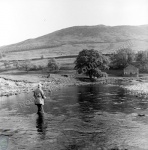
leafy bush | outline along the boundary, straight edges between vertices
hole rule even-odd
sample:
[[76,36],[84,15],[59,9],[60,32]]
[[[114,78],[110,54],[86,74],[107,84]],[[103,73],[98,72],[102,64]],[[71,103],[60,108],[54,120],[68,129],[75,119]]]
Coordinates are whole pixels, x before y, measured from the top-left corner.
[[56,58],[51,58],[53,59],[49,59],[48,62],[47,66],[50,72],[51,71],[58,71],[60,68],[60,64],[54,59]]
[[10,62],[6,60],[5,59],[4,64],[5,68],[11,68]]
[[38,68],[38,70],[41,70],[45,67],[40,65],[39,65]]
[[135,58],[135,55],[133,51],[131,50],[133,49],[126,48],[125,49],[121,49],[119,50],[111,56],[111,62],[110,67],[114,68],[115,69],[121,69],[125,68],[125,67],[133,62]]
[[17,69],[22,70],[24,70],[28,72],[28,71],[32,71],[41,70],[45,67],[44,66],[33,64],[32,64],[30,60],[21,61],[15,60],[17,61],[13,61],[13,67],[14,65]]
[[19,63],[19,68],[20,70],[24,70],[28,72],[29,70],[32,66],[31,61],[29,60],[25,60]]
[[6,54],[2,53],[2,57],[6,57]]
[[28,68],[29,71],[33,71],[38,70],[38,66],[33,64],[29,66],[31,67]]
[[42,54],[41,59],[44,59],[44,55],[43,56]]
[[18,70],[20,66],[20,63],[17,59],[16,61],[13,61],[13,66],[17,68]]
[[0,59],[6,56],[6,53],[5,55],[2,51],[0,54]]

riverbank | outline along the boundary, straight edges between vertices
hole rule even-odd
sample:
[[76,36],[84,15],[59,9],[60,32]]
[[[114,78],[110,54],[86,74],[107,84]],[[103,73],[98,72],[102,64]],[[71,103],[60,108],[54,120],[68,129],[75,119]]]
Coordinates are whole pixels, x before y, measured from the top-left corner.
[[[65,86],[76,85],[80,85],[91,84],[91,82],[87,82],[78,80],[75,78],[71,76],[65,76],[67,77],[57,74],[51,74],[50,77],[47,77],[47,75],[39,74],[26,74],[24,75],[0,75],[0,96],[7,96],[16,95],[22,93],[28,93],[32,91],[36,88],[38,83],[41,83],[43,86],[43,90],[47,91],[45,92],[51,91],[51,92],[59,89]],[[93,83],[95,83],[94,81]]]
[[68,78],[57,75],[51,75],[50,78],[45,77],[47,76],[39,75],[33,75],[27,74],[29,75],[23,75],[19,76],[15,75],[0,75],[0,96],[5,96],[16,95],[21,93],[25,93],[33,91],[36,87],[38,83],[44,84],[43,85],[43,89],[47,91],[52,91],[63,86],[79,84],[81,83],[73,78]]
[[148,80],[146,79],[142,79],[144,80],[137,80],[139,81],[133,80],[130,85],[125,85],[124,88],[127,89],[128,93],[132,94],[130,95],[136,95],[134,96],[148,98]]
[[[148,92],[148,79],[131,78],[123,77],[112,77],[95,79],[94,81],[89,81],[89,78],[77,77],[70,75],[50,74],[50,77],[47,76],[49,75],[39,74],[28,74],[16,75],[6,74],[2,75],[1,73],[0,78],[0,96],[7,96],[16,95],[22,93],[28,93],[34,90],[36,87],[38,83],[42,83],[43,87],[43,88],[46,92],[51,91],[51,92],[59,89],[65,86],[78,85],[97,84],[101,83],[102,84],[113,84],[117,83],[118,84],[123,82],[126,85],[122,88],[125,88],[130,92],[133,94],[139,94],[143,93],[146,95]],[[130,82],[130,86],[129,84]]]

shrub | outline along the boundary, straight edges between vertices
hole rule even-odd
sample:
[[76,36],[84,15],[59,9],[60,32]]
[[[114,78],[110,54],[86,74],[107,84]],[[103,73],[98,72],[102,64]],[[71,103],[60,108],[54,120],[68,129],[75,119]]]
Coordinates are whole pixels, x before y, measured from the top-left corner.
[[50,72],[51,71],[58,71],[60,68],[60,64],[53,58],[51,59],[49,59],[48,62],[47,66]]
[[32,66],[31,61],[29,60],[24,60],[24,61],[20,63],[20,65],[19,69],[20,69],[24,70],[28,72],[29,70]]
[[44,59],[44,55],[43,56],[42,54],[41,59]]
[[16,61],[13,61],[13,66],[17,68],[18,70],[20,66],[20,63],[17,59]]
[[11,68],[10,62],[5,60],[4,63],[5,68]]

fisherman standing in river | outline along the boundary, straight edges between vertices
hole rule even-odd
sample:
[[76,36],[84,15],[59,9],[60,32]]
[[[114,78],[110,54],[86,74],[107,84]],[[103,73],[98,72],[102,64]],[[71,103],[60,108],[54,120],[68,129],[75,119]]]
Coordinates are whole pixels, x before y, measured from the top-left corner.
[[37,114],[38,112],[38,114],[43,113],[44,113],[43,104],[44,106],[44,99],[46,99],[46,98],[42,89],[42,85],[39,83],[37,88],[34,92],[34,96],[35,100],[34,101],[36,106],[37,104],[38,110]]

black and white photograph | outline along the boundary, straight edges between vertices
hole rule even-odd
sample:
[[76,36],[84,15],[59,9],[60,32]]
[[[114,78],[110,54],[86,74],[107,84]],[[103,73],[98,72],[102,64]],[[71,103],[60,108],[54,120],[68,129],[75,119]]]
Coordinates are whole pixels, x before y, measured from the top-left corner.
[[0,150],[148,150],[148,0],[0,0]]

